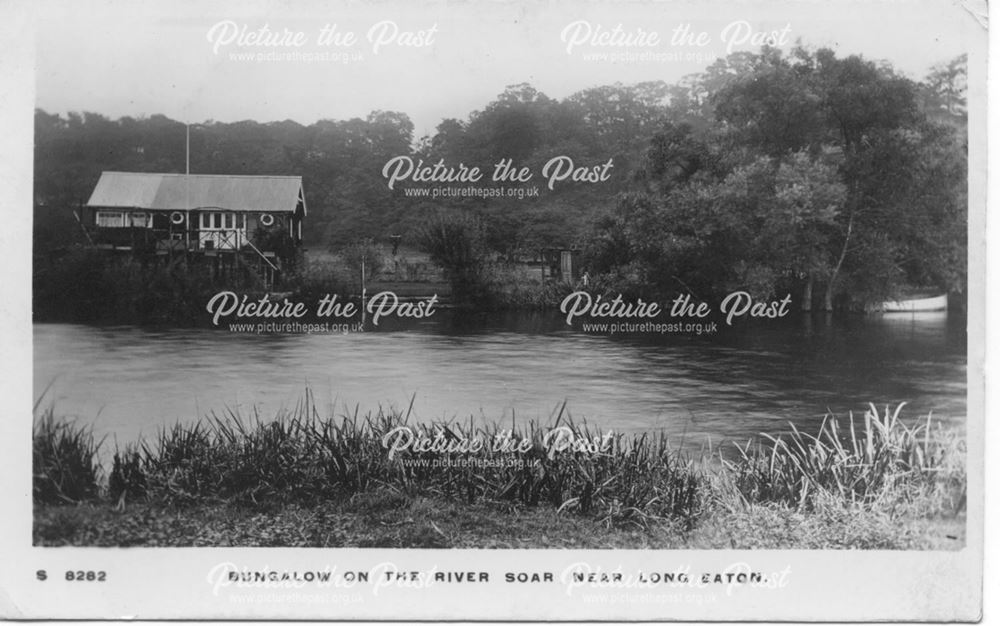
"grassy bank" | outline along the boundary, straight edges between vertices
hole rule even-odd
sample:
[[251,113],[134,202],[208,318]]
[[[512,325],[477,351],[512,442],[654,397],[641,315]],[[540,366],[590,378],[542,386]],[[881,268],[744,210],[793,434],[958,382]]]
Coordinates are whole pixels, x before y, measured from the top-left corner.
[[[733,448],[727,455],[693,460],[678,452],[663,434],[610,435],[557,415],[547,424],[478,427],[461,423],[413,424],[404,411],[377,411],[367,415],[321,416],[308,394],[298,406],[268,419],[231,413],[164,429],[152,440],[115,450],[107,470],[99,465],[100,446],[86,426],[56,418],[50,409],[36,421],[33,454],[36,545],[272,545],[438,547],[759,547],[949,548],[964,544],[965,451],[962,440],[926,420],[905,420],[900,407],[839,419],[829,417],[815,436],[796,431]],[[402,446],[407,436],[421,444]],[[467,451],[478,440],[484,448]]]

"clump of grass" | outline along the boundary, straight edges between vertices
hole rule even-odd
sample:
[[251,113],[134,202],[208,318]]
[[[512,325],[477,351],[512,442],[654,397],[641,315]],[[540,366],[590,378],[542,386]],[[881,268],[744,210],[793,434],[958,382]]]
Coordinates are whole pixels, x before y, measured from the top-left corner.
[[140,450],[137,446],[129,445],[123,450],[115,452],[112,463],[112,468],[108,481],[108,488],[110,499],[123,503],[127,501],[134,501],[144,498],[147,492],[146,475],[143,469],[143,458]]
[[33,499],[39,503],[73,503],[94,498],[99,494],[99,473],[100,467],[97,455],[101,442],[95,442],[92,429],[72,421],[56,420],[53,409],[49,408],[33,423],[32,469],[33,473]]
[[[598,511],[602,522],[609,526],[622,521],[633,522],[641,526],[655,520],[675,520],[690,528],[701,512],[706,484],[704,475],[694,463],[671,448],[667,437],[662,432],[654,435],[644,434],[628,437],[617,435],[610,440],[610,447],[607,454],[595,457],[587,454],[574,456],[571,463],[562,463],[553,469],[567,492],[576,494],[563,502],[561,509],[579,507],[582,512]],[[577,430],[575,436],[591,440],[597,436],[585,427]]]
[[770,502],[782,503],[803,510],[811,510],[821,501],[828,506],[831,501],[847,506],[885,510],[916,503],[925,509],[929,503],[944,509],[946,501],[957,508],[965,489],[964,450],[958,438],[933,433],[930,414],[921,424],[907,424],[899,417],[905,402],[892,411],[887,406],[881,416],[875,405],[870,405],[859,424],[852,413],[845,427],[836,417],[828,415],[816,436],[804,433],[792,425],[790,434],[783,436],[764,435],[764,442],[739,446],[736,460],[723,460],[722,491],[742,505]]
[[255,413],[248,421],[232,411],[221,416],[212,414],[203,421],[190,424],[175,424],[172,428],[160,430],[152,446],[144,442],[141,466],[148,492],[159,499],[187,503],[209,500],[229,500],[252,505],[270,501],[301,499],[305,497],[329,495],[331,486],[323,484],[321,471],[317,464],[318,450],[309,436],[310,423],[306,419],[282,412],[273,421],[265,422]]

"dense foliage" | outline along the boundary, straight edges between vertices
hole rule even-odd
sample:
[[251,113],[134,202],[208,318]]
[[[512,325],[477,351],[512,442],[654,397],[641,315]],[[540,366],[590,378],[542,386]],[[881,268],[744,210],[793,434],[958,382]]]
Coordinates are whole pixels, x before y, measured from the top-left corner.
[[952,99],[953,87],[919,85],[884,67],[857,57],[838,59],[828,49],[813,53],[798,48],[790,57],[773,50],[730,58],[732,76],[707,96],[716,123],[700,130],[689,123],[666,122],[651,138],[645,161],[635,175],[643,188],[620,197],[615,210],[600,220],[588,254],[597,271],[631,275],[634,284],[660,291],[689,290],[703,299],[738,288],[765,298],[780,290],[795,290],[805,309],[815,304],[829,311],[838,297],[847,305],[858,306],[882,300],[906,287],[928,287],[960,293],[965,290],[966,186],[965,120]]
[[[525,84],[513,85],[466,120],[443,119],[432,136],[418,138],[406,113],[375,110],[364,119],[322,120],[307,126],[292,122],[209,122],[190,127],[191,172],[230,174],[291,174],[303,176],[310,213],[305,233],[307,246],[341,249],[358,242],[423,244],[452,277],[466,281],[485,262],[514,264],[546,247],[582,247],[588,273],[607,288],[661,294],[685,291],[705,300],[737,287],[762,297],[790,290],[804,306],[865,305],[913,287],[965,292],[967,155],[964,56],[933,69],[922,83],[903,77],[887,64],[799,48],[787,54],[766,48],[757,53],[738,52],[673,85],[660,81],[592,87],[558,101]],[[182,172],[185,166],[185,125],[160,115],[112,120],[95,113],[52,114],[37,110],[35,136],[35,250],[38,255],[79,243],[81,232],[70,210],[86,200],[102,170]],[[381,171],[387,160],[402,154],[429,163],[477,166],[488,172],[503,157],[535,172],[542,191],[538,197],[417,198],[387,187]],[[561,154],[588,166],[614,159],[613,176],[602,184],[564,184],[548,190],[537,174],[547,160]],[[474,258],[462,269],[441,255],[443,242],[427,234],[468,228],[475,221]]]

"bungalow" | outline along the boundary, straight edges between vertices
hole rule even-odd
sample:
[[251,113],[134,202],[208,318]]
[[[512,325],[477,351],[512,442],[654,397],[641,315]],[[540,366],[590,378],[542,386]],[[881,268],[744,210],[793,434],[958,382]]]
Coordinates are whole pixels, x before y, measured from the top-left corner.
[[217,255],[221,253],[248,251],[264,257],[280,257],[300,248],[302,240],[302,224],[307,210],[300,176],[261,176],[103,172],[88,202],[81,220],[98,248],[154,252],[163,254],[180,251]]

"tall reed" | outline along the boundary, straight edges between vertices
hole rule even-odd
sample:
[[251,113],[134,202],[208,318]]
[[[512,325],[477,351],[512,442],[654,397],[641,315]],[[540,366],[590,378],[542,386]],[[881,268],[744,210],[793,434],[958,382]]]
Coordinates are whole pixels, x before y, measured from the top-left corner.
[[101,442],[95,441],[92,428],[70,421],[56,419],[52,408],[48,408],[33,424],[32,449],[32,474],[33,498],[36,503],[71,503],[93,498],[98,495],[100,467],[97,455]]
[[765,435],[762,443],[737,446],[739,454],[735,460],[723,460],[724,485],[730,486],[729,493],[744,503],[779,502],[805,509],[810,508],[821,495],[846,504],[872,506],[896,505],[927,496],[930,491],[947,490],[956,502],[964,491],[964,446],[957,438],[934,431],[930,415],[920,423],[907,424],[900,418],[904,403],[891,410],[887,406],[881,416],[874,404],[870,404],[860,421],[851,413],[846,424],[828,414],[816,435],[806,434],[791,424],[791,432],[784,436]]

